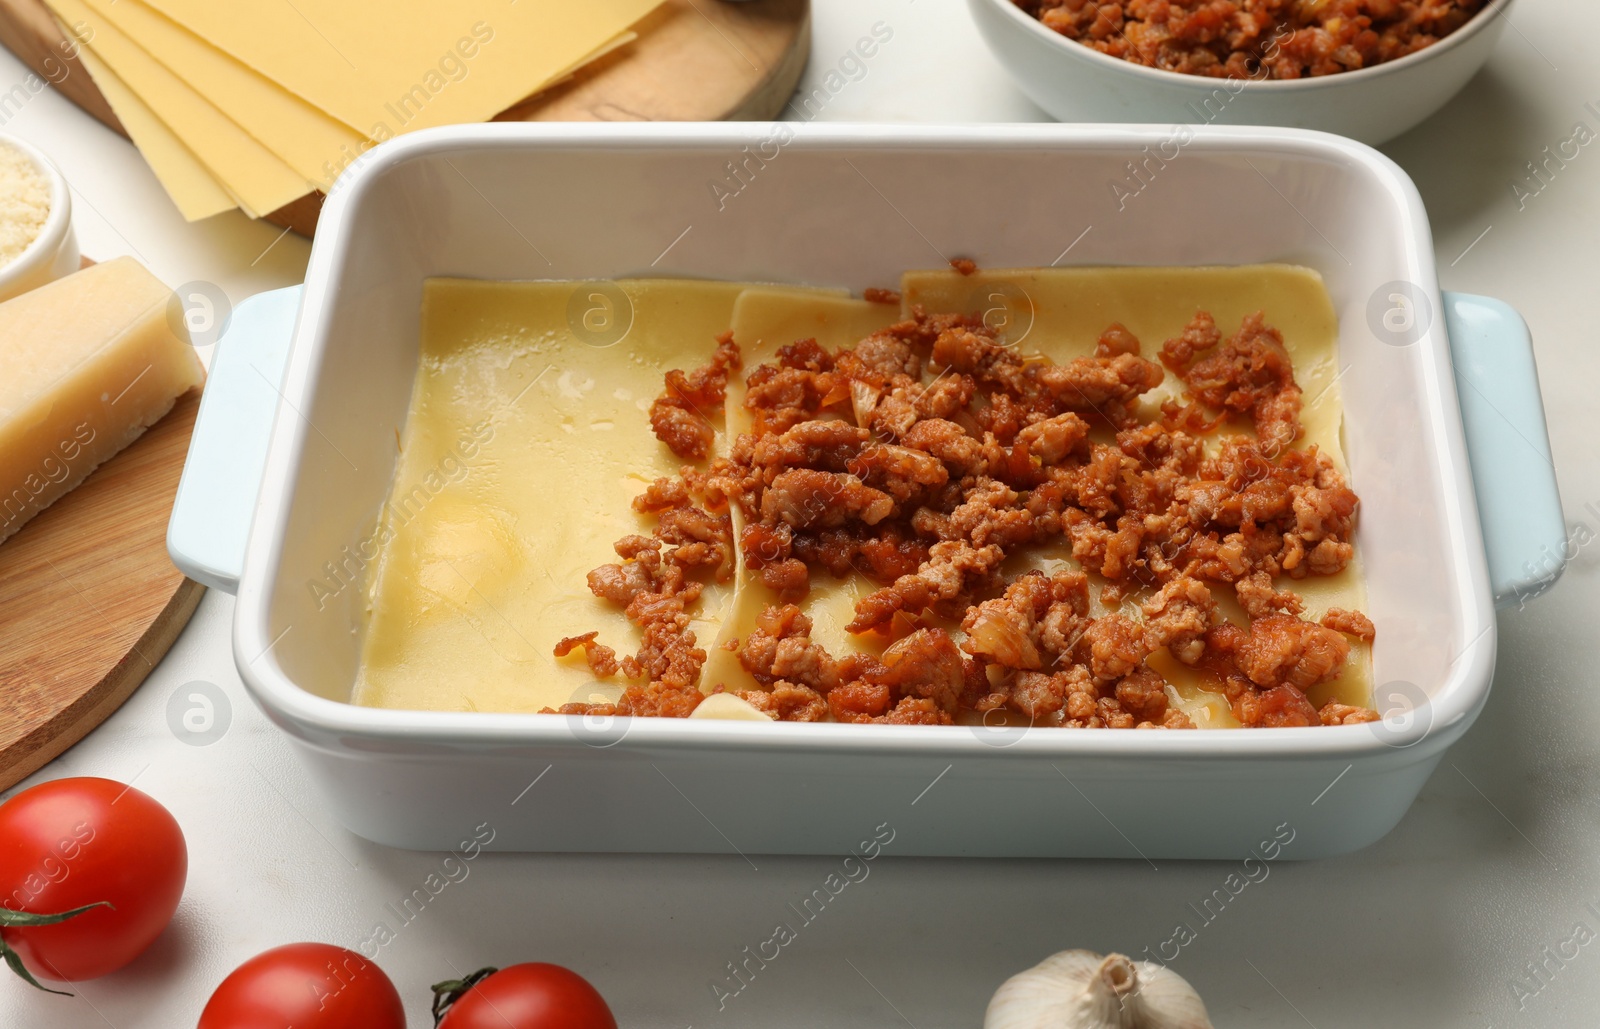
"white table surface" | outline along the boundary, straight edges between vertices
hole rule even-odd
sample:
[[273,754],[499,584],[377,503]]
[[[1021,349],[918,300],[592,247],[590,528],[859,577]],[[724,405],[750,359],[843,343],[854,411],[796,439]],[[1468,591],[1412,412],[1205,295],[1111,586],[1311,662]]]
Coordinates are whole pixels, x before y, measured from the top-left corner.
[[[1501,620],[1499,672],[1486,713],[1443,762],[1402,824],[1378,845],[1339,860],[1273,864],[1270,877],[1239,896],[1172,964],[1202,991],[1218,1026],[1594,1026],[1600,1019],[1600,944],[1561,962],[1545,960],[1581,924],[1600,933],[1600,691],[1593,680],[1598,547],[1579,548],[1555,591]],[[384,950],[380,961],[405,995],[413,1026],[427,1026],[427,983],[486,964],[548,959],[580,970],[606,994],[624,1026],[975,1026],[999,982],[1056,949],[1152,950],[1229,872],[1225,864],[882,859],[720,1014],[708,989],[743,946],[767,938],[789,902],[816,888],[835,862],[819,858],[763,858],[755,872],[738,856],[489,856],[479,859]],[[166,659],[119,714],[28,782],[88,773],[133,782],[169,806],[186,830],[192,863],[187,891],[172,928],[131,967],[60,999],[0,980],[0,1027],[191,1026],[212,989],[235,965],[266,947],[303,939],[357,946],[386,911],[439,867],[440,856],[389,850],[353,837],[332,821],[279,735],[245,696],[228,647],[233,599],[213,590]],[[1580,124],[1600,137],[1600,7],[1571,0],[1523,0],[1487,69],[1441,114],[1385,149],[1417,180],[1431,215],[1444,287],[1496,295],[1519,308],[1532,326],[1569,525],[1600,536],[1595,264],[1600,228],[1600,152],[1585,151],[1520,210],[1511,185]],[[130,146],[48,90],[0,126],[45,148],[70,177],[83,252],[99,258],[134,253],[170,284],[211,280],[234,300],[301,280],[309,244],[236,215],[185,225]],[[806,81],[814,84],[875,21],[891,25],[895,36],[825,111],[827,120],[995,121],[1043,119],[988,54],[958,0],[816,0],[815,49]],[[182,744],[167,727],[166,702],[181,685],[214,682],[231,702],[233,721],[223,740],[204,749]],[[0,93],[26,77],[22,65],[0,51]]]

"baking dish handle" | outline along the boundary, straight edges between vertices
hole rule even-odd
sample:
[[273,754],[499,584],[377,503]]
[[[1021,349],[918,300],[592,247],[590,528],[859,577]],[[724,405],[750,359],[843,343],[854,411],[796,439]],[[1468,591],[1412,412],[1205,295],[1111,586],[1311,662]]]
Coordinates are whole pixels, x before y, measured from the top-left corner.
[[236,592],[265,465],[267,450],[303,286],[296,286],[255,295],[237,305],[216,345],[168,529],[168,552],[175,565],[192,579],[229,593]]
[[1482,296],[1445,292],[1443,302],[1458,394],[1496,607],[1518,607],[1548,589],[1560,577],[1566,562],[1567,537],[1529,330],[1521,316],[1506,303]]

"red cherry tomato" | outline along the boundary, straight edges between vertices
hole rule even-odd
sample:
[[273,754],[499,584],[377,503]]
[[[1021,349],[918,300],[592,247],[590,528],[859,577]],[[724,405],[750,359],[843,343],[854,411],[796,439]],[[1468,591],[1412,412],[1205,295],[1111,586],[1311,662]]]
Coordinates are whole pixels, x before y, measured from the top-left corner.
[[243,963],[218,986],[200,1016],[198,1029],[366,1029],[405,1029],[405,1017],[399,993],[385,973],[357,952],[328,944],[302,943],[276,947]]
[[32,787],[0,805],[0,908],[35,914],[57,914],[101,902],[107,904],[53,925],[0,928],[0,937],[34,975],[56,981],[78,981],[105,975],[124,967],[146,949],[170,922],[181,897],[187,874],[187,849],[178,823],[166,809],[142,791],[102,778],[63,778]]
[[579,975],[563,967],[546,963],[523,963],[495,971],[482,978],[472,977],[463,983],[435,986],[436,993],[451,986],[467,986],[449,1004],[437,1029],[616,1029],[617,1023],[599,991]]

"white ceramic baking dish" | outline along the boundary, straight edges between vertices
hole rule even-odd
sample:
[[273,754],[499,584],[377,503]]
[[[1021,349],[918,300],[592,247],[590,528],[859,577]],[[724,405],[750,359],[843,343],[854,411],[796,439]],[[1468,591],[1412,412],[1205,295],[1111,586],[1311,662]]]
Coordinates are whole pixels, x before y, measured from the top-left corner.
[[[1364,847],[1394,827],[1440,758],[1483,708],[1495,662],[1495,601],[1530,596],[1555,575],[1563,528],[1526,329],[1498,302],[1439,294],[1425,213],[1412,182],[1383,155],[1342,138],[1298,131],[1231,129],[1195,133],[1132,203],[1119,203],[1108,186],[1172,132],[1152,127],[834,127],[482,125],[417,133],[373,151],[337,185],[324,210],[305,285],[241,304],[218,350],[170,530],[173,559],[192,576],[237,594],[234,653],[247,689],[292,742],[340,820],[363,837],[404,848],[447,848],[487,820],[500,848],[529,850],[844,853],[889,823],[895,854],[1238,858],[1292,826],[1286,857],[1309,858]],[[1123,732],[753,723],[378,710],[346,704],[357,663],[361,591],[347,588],[321,608],[308,583],[359,570],[358,548],[387,492],[415,371],[421,283],[432,275],[531,280],[666,275],[866,287],[956,254],[989,266],[1294,262],[1321,270],[1339,312],[1348,455],[1364,504],[1359,540],[1368,570],[1382,721],[1368,726],[1265,731]],[[580,518],[582,498],[551,482],[552,509]],[[755,153],[741,189],[727,200],[728,164]]]

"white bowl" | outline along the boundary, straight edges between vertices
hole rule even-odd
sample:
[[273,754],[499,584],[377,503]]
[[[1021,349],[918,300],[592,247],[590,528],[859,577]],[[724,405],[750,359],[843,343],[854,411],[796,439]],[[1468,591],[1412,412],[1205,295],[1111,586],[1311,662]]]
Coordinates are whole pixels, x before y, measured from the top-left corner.
[[970,11],[984,40],[1024,92],[1054,117],[1064,122],[1126,122],[1176,125],[1223,124],[1284,126],[1331,131],[1375,146],[1408,130],[1444,106],[1486,62],[1504,27],[1511,0],[1494,0],[1460,29],[1425,49],[1393,61],[1358,70],[1296,80],[1234,80],[1203,77],[1147,67],[1104,54],[1053,31],[1008,0],[969,0]]
[[79,270],[80,252],[72,225],[70,189],[65,179],[55,165],[37,148],[13,136],[0,134],[0,145],[9,145],[28,157],[51,184],[50,210],[43,230],[13,262],[0,267],[0,301],[7,300]]
[[[1413,183],[1381,153],[1335,136],[1287,130],[1202,130],[1150,191],[1121,211],[1108,191],[1061,184],[1106,182],[1166,131],[1143,126],[801,126],[496,124],[413,133],[373,150],[328,198],[304,285],[241,303],[218,346],[168,536],[175,562],[201,580],[237,592],[233,649],[245,687],[294,745],[340,820],[359,835],[395,846],[446,849],[487,820],[502,850],[845,853],[889,822],[897,854],[1242,857],[1287,821],[1300,859],[1351,850],[1376,840],[1399,820],[1444,752],[1483,708],[1495,659],[1494,595],[1536,588],[1518,575],[1524,559],[1560,550],[1565,535],[1549,463],[1512,451],[1479,464],[1479,441],[1545,440],[1531,355],[1516,315],[1490,301],[1471,304],[1473,341],[1486,362],[1459,397],[1450,354],[1461,303],[1438,292],[1428,221]],[[1364,505],[1361,535],[1372,617],[1382,628],[1374,651],[1381,723],[1325,728],[1164,732],[775,723],[385,710],[347,704],[357,666],[364,601],[358,588],[320,597],[308,587],[358,555],[388,492],[417,369],[421,294],[425,278],[590,279],[646,274],[862,287],[940,263],[940,255],[968,255],[984,266],[1301,263],[1321,271],[1339,316],[1347,456]],[[760,151],[764,165],[726,211],[711,194],[731,155]],[[1397,288],[1411,291],[1415,333],[1396,340],[1379,321]],[[581,500],[555,483],[549,519],[584,517]],[[1460,411],[1484,397],[1470,451]],[[1494,541],[1521,543],[1487,561],[1479,515]]]

